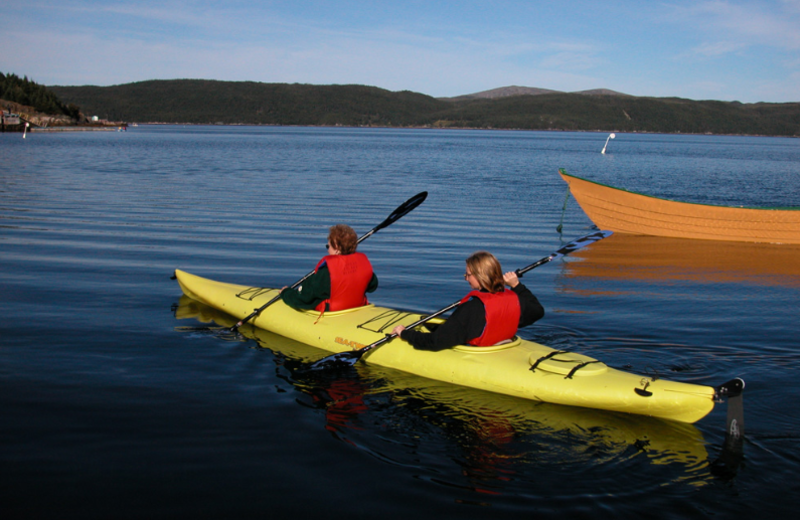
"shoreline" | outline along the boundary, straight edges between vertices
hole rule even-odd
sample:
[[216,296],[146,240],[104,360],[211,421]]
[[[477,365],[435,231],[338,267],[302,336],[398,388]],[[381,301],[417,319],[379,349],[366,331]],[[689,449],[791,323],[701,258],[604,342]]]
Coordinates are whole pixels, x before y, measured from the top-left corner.
[[391,129],[430,130],[503,131],[536,132],[552,132],[603,133],[654,135],[672,135],[705,136],[712,137],[716,136],[741,137],[768,137],[798,139],[800,135],[748,134],[722,133],[659,132],[643,131],[559,129],[555,128],[541,129],[485,127],[465,127],[451,126],[447,127],[427,126],[395,126],[373,125],[337,125],[267,124],[245,123],[209,123],[165,122],[139,122],[135,126],[188,126],[233,127],[276,127],[299,128],[339,128],[362,129]]
[[[316,128],[391,129],[442,130],[458,130],[467,131],[472,130],[549,132],[609,133],[606,130],[545,129],[505,128],[468,127],[404,126],[362,125],[299,125],[277,124],[227,123],[147,122],[134,124],[128,123],[121,123],[113,125],[87,125],[65,126],[52,126],[46,127],[32,126],[27,129],[28,133],[56,132],[113,131],[127,131],[129,126],[211,126],[234,127],[240,126],[259,127],[275,127]],[[666,132],[650,132],[644,131],[626,132],[617,130],[612,132],[623,134],[646,134],[708,136],[758,137],[778,137],[794,139],[800,138],[800,136],[774,135],[768,134],[734,134]],[[2,133],[22,133],[22,129],[10,129],[6,127]]]
[[94,126],[57,127],[41,127],[29,128],[29,132],[41,133],[42,132],[70,132],[93,131],[127,131],[127,124],[122,125]]

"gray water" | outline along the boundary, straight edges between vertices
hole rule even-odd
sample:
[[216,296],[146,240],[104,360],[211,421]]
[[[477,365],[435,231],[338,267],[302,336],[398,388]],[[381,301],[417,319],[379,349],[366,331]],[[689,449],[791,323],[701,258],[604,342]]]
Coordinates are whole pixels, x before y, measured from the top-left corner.
[[480,248],[494,252],[507,270],[526,266],[594,228],[567,191],[557,168],[607,184],[679,200],[750,206],[800,206],[800,143],[797,139],[619,134],[600,155],[607,133],[224,127],[142,126],[119,132],[0,134],[0,475],[0,508],[3,518],[248,518],[333,515],[354,518],[532,517],[547,518],[721,518],[793,512],[799,487],[797,322],[800,297],[800,246],[675,240],[617,235],[528,273],[523,280],[546,306],[546,317],[519,334],[557,348],[585,353],[617,368],[715,386],[738,376],[745,380],[746,437],[742,461],[721,474],[711,465],[722,453],[725,403],[695,425],[517,400],[437,383],[363,364],[356,372],[309,381],[292,370],[297,361],[320,358],[325,354],[266,333],[247,330],[238,338],[218,331],[231,320],[182,296],[171,275],[175,267],[214,279],[250,285],[284,286],[308,272],[322,255],[328,226],[345,221],[363,235],[416,192],[428,191],[426,203],[362,243],[381,281],[374,304],[433,312],[464,295],[463,258]]

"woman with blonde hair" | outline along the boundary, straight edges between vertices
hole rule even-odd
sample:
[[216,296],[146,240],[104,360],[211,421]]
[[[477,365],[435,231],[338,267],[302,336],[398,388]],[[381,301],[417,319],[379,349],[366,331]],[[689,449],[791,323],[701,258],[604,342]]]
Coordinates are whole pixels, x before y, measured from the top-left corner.
[[366,293],[375,291],[378,286],[378,280],[366,255],[356,252],[358,241],[355,231],[347,225],[339,224],[330,228],[326,246],[328,254],[319,261],[313,274],[295,289],[284,287],[281,291],[281,297],[286,304],[296,309],[315,309],[321,312],[343,310],[368,304]]
[[489,252],[479,251],[467,258],[464,277],[472,289],[462,300],[463,301],[448,320],[430,333],[413,330],[407,330],[402,326],[395,327],[393,332],[416,348],[428,350],[439,350],[459,345],[488,346],[512,339],[519,328],[529,325],[544,316],[544,309],[536,297],[519,280],[514,271],[503,274],[499,261]]

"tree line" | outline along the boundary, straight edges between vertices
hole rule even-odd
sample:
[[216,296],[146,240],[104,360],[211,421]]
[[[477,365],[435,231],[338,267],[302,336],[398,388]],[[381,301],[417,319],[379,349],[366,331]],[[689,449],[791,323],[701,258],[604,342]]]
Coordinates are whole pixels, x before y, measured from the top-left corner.
[[64,104],[56,94],[45,86],[36,83],[26,77],[21,78],[12,73],[6,74],[0,73],[0,99],[31,107],[38,112],[56,115],[65,115],[76,120],[80,118],[80,108],[76,104]]

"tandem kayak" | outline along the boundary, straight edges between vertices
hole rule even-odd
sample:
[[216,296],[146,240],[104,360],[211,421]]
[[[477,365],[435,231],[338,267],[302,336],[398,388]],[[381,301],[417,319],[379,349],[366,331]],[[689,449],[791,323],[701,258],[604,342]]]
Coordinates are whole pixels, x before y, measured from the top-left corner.
[[[667,380],[651,375],[639,375],[612,368],[600,361],[579,353],[560,351],[516,337],[510,342],[490,347],[459,346],[439,351],[419,350],[398,338],[363,355],[364,362],[402,371],[433,380],[536,401],[642,415],[693,424],[711,412],[721,393],[714,387]],[[396,325],[408,325],[423,318],[423,314],[370,305],[336,312],[300,311],[289,307],[279,300],[249,321],[251,325],[317,348],[328,354],[359,349],[385,337]],[[177,269],[174,275],[186,296],[239,319],[243,318],[278,294],[278,289],[231,284],[203,278]],[[425,324],[429,327],[444,322],[440,317]]]

